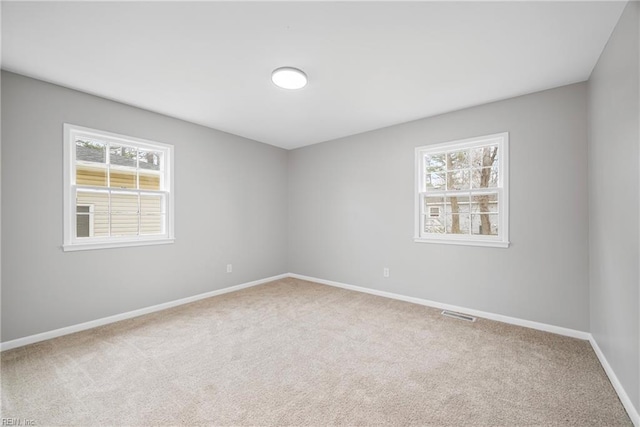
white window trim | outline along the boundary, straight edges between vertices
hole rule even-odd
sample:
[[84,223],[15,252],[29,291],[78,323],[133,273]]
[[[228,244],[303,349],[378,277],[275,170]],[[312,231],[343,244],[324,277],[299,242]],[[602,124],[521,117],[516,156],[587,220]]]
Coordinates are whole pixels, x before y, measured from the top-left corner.
[[[508,132],[494,134],[419,147],[415,148],[415,199],[414,216],[415,220],[414,229],[414,242],[423,243],[432,243],[492,247],[506,248],[510,246],[509,235],[509,137]],[[497,144],[499,148],[499,182],[498,197],[500,201],[499,228],[499,236],[471,235],[458,235],[448,234],[424,236],[421,232],[422,228],[422,214],[421,189],[425,188],[424,183],[424,170],[422,162],[425,153],[433,152],[454,151],[486,144]],[[493,189],[487,189],[493,192]]]
[[[118,134],[65,123],[63,127],[64,140],[63,147],[63,166],[64,170],[63,181],[64,188],[63,193],[63,251],[72,251],[154,245],[173,243],[175,239],[174,232],[174,182],[173,178],[174,164],[173,145]],[[85,240],[89,238],[78,238],[74,235],[76,228],[76,201],[74,196],[75,168],[75,138],[79,135],[93,137],[97,139],[128,145],[134,144],[139,147],[146,147],[152,149],[161,149],[165,155],[165,171],[169,189],[167,197],[166,227],[165,234],[157,236],[133,236],[100,238],[91,238],[91,242]]]

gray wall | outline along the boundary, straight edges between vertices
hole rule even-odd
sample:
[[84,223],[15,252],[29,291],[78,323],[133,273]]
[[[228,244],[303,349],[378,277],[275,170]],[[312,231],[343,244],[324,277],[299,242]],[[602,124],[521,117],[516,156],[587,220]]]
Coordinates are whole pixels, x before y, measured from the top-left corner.
[[640,179],[639,158],[640,154],[639,57],[640,3],[631,0],[627,6],[592,74],[588,84],[589,156],[590,281],[591,302],[590,307],[590,325],[592,334],[636,407],[640,411],[640,326],[639,227]]
[[[271,146],[7,72],[2,72],[2,340],[9,340],[84,322],[286,272],[286,195],[287,151]],[[62,252],[63,197],[62,170],[63,122],[175,144],[175,244],[169,245],[71,252]],[[233,263],[234,273],[226,274],[226,263]]]
[[[287,271],[591,332],[636,406],[640,409],[640,173],[639,40],[640,4],[630,2],[588,82],[480,106],[299,149],[289,152],[235,136],[11,73],[2,72],[1,246],[2,282],[2,342],[278,274]],[[62,253],[62,126],[64,122],[170,143],[176,146],[176,243],[171,245]],[[414,147],[503,131],[510,132],[511,248],[504,249],[413,243]],[[234,274],[225,273],[225,264],[234,263]],[[382,268],[390,267],[391,277],[382,278]]]
[[[588,307],[588,264],[586,83],[581,83],[403,124],[291,151],[289,161],[289,268],[291,272],[565,327],[585,331],[589,330]],[[413,243],[414,209],[414,147],[503,131],[510,132],[510,247],[506,249],[420,243]],[[390,278],[383,278],[383,267],[390,267]]]

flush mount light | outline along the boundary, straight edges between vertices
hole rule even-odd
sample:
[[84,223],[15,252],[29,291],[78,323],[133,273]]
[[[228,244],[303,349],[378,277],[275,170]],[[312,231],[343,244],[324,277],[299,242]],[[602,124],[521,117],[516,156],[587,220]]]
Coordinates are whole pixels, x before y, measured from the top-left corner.
[[275,85],[282,88],[287,89],[300,89],[306,86],[307,82],[307,78],[306,74],[302,71],[296,68],[290,67],[280,67],[282,68],[275,69],[272,73],[272,80]]

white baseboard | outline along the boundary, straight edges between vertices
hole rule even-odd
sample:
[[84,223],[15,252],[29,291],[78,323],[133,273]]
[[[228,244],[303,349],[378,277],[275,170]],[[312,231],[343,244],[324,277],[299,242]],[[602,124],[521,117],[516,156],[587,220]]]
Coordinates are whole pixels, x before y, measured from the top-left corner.
[[438,302],[419,298],[406,296],[398,294],[361,287],[328,280],[290,273],[289,276],[295,278],[346,289],[399,300],[436,308],[454,311],[474,316],[520,326],[585,340],[590,340],[591,334],[587,332],[521,319],[502,315]]
[[289,277],[318,283],[341,288],[399,300],[436,308],[450,310],[479,317],[534,329],[589,341],[629,416],[635,427],[640,427],[640,416],[633,404],[598,345],[591,333],[512,317],[467,308],[393,293],[366,288],[298,274],[290,273]]
[[593,336],[590,336],[589,340],[601,364],[627,412],[635,427],[640,427],[640,415],[620,382],[611,366]]
[[0,351],[3,351],[93,328],[104,325],[185,304],[211,297],[232,292],[288,277],[309,281],[355,291],[389,298],[441,309],[450,310],[492,320],[585,340],[589,341],[635,427],[640,427],[640,416],[609,363],[593,337],[590,333],[552,325],[497,314],[403,295],[356,286],[328,280],[291,273],[287,273],[204,293],[189,297],[115,315],[79,324],[0,343]]
[[127,319],[185,304],[211,297],[240,290],[283,278],[289,277],[288,273],[279,275],[212,291],[196,295],[131,311],[62,328],[0,343],[0,351],[3,351],[50,339],[89,329]]

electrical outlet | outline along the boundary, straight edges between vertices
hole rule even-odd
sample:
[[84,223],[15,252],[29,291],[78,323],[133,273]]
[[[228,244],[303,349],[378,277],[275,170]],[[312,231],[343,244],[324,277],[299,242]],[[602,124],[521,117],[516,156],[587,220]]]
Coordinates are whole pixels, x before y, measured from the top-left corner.
[[232,268],[233,270],[232,264],[227,264],[226,268],[226,272],[228,273],[232,273]]
[[383,276],[385,277],[389,277],[390,273],[389,272],[389,268],[384,268],[383,271]]

